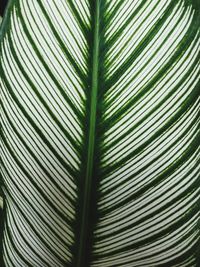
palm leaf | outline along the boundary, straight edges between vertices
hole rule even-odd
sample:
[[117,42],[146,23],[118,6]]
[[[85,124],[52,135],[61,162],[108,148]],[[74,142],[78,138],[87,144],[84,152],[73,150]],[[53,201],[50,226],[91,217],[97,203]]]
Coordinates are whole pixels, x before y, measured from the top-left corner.
[[0,56],[2,132],[2,186],[4,198],[4,218],[1,266],[16,267],[20,266],[57,267],[66,266],[83,267],[109,267],[198,266],[199,232],[199,187],[199,106],[199,49],[200,33],[199,28],[200,6],[198,1],[174,0],[165,1],[157,0],[150,1],[114,0],[65,0],[51,1],[11,0],[1,26]]

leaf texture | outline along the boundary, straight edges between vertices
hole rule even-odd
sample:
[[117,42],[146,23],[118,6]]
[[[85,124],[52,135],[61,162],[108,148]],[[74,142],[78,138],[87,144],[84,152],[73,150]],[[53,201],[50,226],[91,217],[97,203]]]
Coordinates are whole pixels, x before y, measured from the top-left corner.
[[200,199],[199,142],[200,88],[199,84],[200,6],[197,1],[155,0],[151,1],[113,0],[64,0],[52,1],[10,0],[1,28],[0,63],[1,107],[2,186],[4,198],[4,223],[2,241],[2,266],[17,267],[33,266],[38,267],[62,267],[66,266],[83,267],[112,267],[116,266],[131,267],[153,267],[157,266],[176,267],[187,267],[198,266],[198,258],[200,223]]

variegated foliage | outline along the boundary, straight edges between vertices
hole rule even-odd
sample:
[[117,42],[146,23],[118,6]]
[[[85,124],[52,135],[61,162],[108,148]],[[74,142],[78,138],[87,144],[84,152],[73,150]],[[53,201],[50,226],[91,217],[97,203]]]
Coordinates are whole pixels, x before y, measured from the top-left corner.
[[30,0],[10,0],[1,28],[0,59],[1,110],[2,184],[4,199],[4,225],[2,239],[2,266],[9,267],[117,267],[154,267],[158,266],[175,267],[187,267],[198,266],[200,192],[199,151],[200,135],[199,131],[200,97],[199,79],[200,11],[199,0]]

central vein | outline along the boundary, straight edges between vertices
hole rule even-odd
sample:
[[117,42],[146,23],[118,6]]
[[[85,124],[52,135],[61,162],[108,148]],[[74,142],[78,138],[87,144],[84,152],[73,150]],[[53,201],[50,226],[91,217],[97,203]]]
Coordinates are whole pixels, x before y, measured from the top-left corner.
[[94,28],[93,44],[92,67],[92,78],[91,83],[92,81],[91,91],[92,89],[91,96],[90,114],[89,127],[89,132],[88,149],[87,158],[86,173],[85,177],[83,203],[82,208],[83,206],[81,222],[79,250],[78,255],[77,263],[77,267],[81,267],[84,266],[85,256],[85,249],[87,240],[89,220],[90,214],[90,205],[92,185],[93,174],[94,162],[95,136],[96,127],[97,107],[98,84],[99,60],[99,35],[100,13],[100,5],[99,0],[97,0],[95,6],[95,10],[94,15],[95,17],[93,26]]

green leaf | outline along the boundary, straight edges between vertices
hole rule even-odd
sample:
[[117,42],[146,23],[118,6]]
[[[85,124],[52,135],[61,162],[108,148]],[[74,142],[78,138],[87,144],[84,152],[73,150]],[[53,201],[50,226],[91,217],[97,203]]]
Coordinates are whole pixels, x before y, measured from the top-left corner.
[[165,1],[157,0],[148,1],[116,0],[73,0],[43,1],[10,0],[0,30],[0,75],[1,97],[1,164],[2,176],[1,183],[3,199],[3,223],[1,227],[1,259],[0,266],[11,267],[72,267],[153,267],[157,266],[176,267],[186,267],[199,266],[200,220],[200,192],[199,153],[200,127],[199,123],[200,107],[199,57],[200,33],[200,6],[196,0]]

